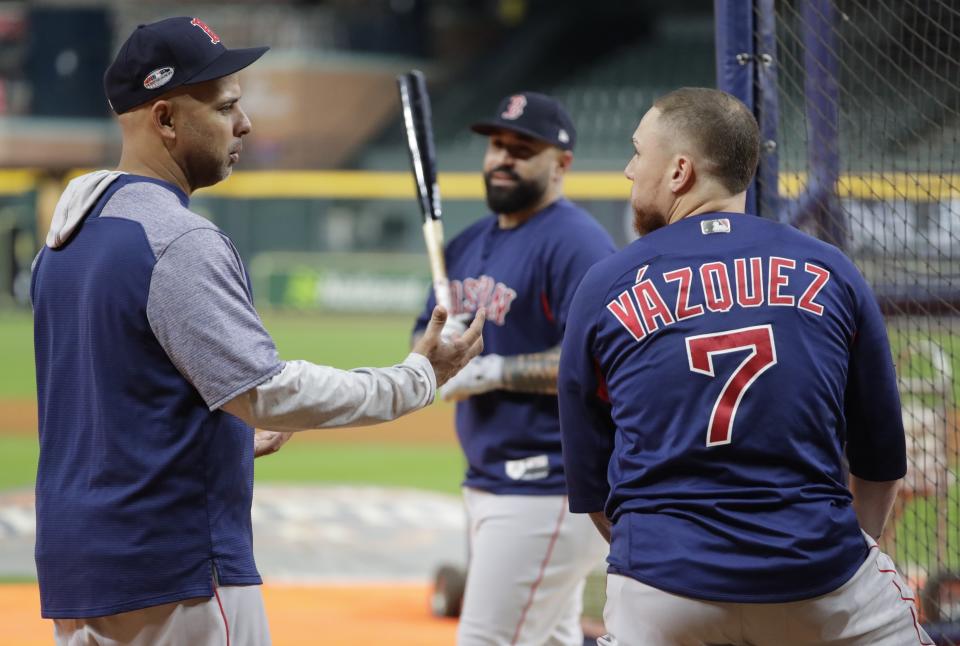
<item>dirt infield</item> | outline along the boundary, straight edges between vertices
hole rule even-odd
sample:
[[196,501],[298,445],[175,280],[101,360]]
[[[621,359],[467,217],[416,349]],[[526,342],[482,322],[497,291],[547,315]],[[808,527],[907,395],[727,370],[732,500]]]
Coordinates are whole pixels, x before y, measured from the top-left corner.
[[[456,621],[432,618],[428,610],[428,586],[423,584],[362,585],[314,587],[268,584],[263,589],[274,644],[285,646],[314,646],[318,644],[333,646],[356,644],[390,644],[394,646],[447,646],[455,642]],[[52,622],[40,618],[39,593],[35,584],[0,585],[0,625],[4,626],[3,643],[10,646],[48,646],[52,641]]]
[[[363,442],[380,443],[397,442],[456,443],[453,422],[454,407],[449,404],[438,403],[395,421],[367,428],[362,428],[327,430],[305,433],[300,437],[304,440],[323,442]],[[31,399],[0,399],[0,433],[19,433],[34,432],[37,427],[36,402]]]
[[0,433],[20,433],[37,430],[37,412],[36,401],[32,399],[0,399]]

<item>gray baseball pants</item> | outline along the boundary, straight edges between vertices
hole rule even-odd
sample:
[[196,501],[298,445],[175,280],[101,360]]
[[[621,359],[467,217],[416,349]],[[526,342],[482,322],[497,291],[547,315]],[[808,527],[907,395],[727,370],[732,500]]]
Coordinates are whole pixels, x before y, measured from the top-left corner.
[[598,641],[598,646],[704,646],[715,645],[788,646],[908,646],[933,645],[932,641],[918,624],[914,598],[908,586],[902,581],[891,559],[879,549],[871,538],[866,537],[871,547],[866,560],[850,580],[831,593],[811,599],[786,603],[728,603],[704,601],[671,594],[627,577],[610,574],[607,581],[607,602],[604,615],[608,635]]
[[470,556],[464,600],[457,636],[457,646],[582,646],[583,638],[580,622],[585,577],[602,562],[609,549],[587,515],[569,513],[566,496],[500,495],[464,488],[469,528]]
[[271,642],[260,586],[220,586],[213,597],[190,599],[102,617],[78,619],[54,619],[56,646],[184,646],[269,646]]

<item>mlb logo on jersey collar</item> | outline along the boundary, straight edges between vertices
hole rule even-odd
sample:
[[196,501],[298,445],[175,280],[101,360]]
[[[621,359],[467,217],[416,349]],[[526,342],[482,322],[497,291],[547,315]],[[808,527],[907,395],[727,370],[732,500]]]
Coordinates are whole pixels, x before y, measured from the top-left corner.
[[729,218],[719,218],[715,219],[705,220],[701,222],[701,231],[703,235],[706,235],[720,233],[730,233],[731,229]]

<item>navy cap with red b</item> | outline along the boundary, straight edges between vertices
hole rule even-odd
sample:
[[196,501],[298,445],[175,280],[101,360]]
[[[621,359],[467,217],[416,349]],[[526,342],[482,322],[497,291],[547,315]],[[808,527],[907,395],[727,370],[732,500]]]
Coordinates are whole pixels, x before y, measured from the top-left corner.
[[266,52],[270,47],[239,49],[227,49],[213,30],[200,19],[188,17],[174,17],[137,27],[120,49],[115,59],[104,75],[105,92],[113,111],[120,114],[149,101],[177,87],[209,81],[232,74],[250,65]]
[[565,150],[573,150],[576,138],[576,133],[572,120],[567,112],[558,101],[547,95],[534,92],[522,92],[505,98],[500,102],[494,119],[472,124],[471,129],[479,134],[490,135],[499,130],[507,130],[529,136]]

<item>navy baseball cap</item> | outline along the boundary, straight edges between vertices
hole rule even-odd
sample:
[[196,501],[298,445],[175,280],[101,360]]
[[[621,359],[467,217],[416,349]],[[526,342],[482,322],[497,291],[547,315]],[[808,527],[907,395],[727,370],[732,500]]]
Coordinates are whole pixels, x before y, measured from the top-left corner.
[[576,133],[572,120],[567,112],[559,102],[547,95],[534,92],[522,92],[504,98],[499,105],[494,119],[473,124],[470,129],[479,134],[490,135],[499,130],[507,130],[529,136],[565,150],[573,150],[576,138]]
[[219,36],[199,18],[175,17],[137,27],[120,49],[116,58],[104,74],[104,89],[111,106],[118,115],[180,86],[214,80],[234,73],[250,65],[266,52],[270,47],[263,47],[229,50],[222,44]]

